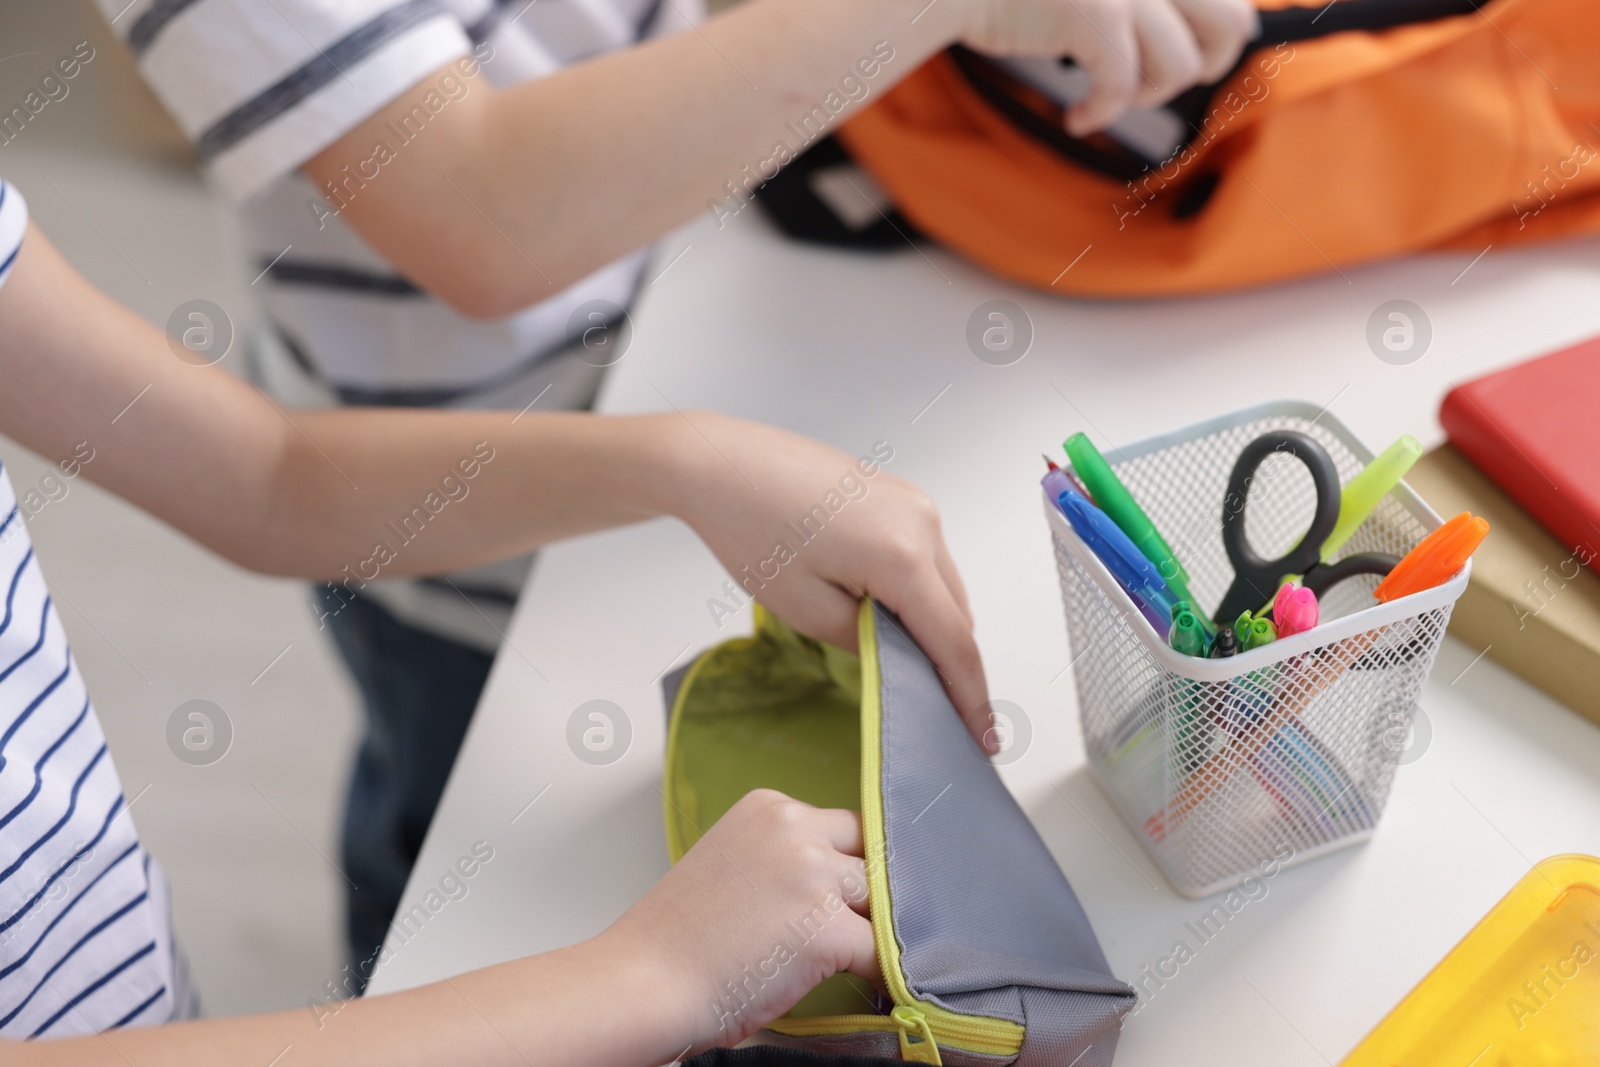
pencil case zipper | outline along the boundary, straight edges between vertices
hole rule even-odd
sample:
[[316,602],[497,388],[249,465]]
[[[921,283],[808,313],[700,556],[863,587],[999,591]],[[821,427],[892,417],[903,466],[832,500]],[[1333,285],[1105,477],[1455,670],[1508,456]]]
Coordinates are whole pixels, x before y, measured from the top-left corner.
[[[765,1028],[792,1037],[836,1036],[865,1032],[892,1032],[898,1035],[902,1060],[941,1065],[939,1046],[1000,1058],[1013,1058],[1020,1054],[1025,1028],[1008,1020],[965,1015],[916,998],[906,984],[891,920],[881,785],[881,681],[872,601],[864,600],[859,617],[861,677],[861,791],[863,836],[873,933],[877,955],[894,1007],[888,1015],[836,1015],[778,1018]],[[668,739],[669,752],[675,747],[684,704],[696,678],[711,655],[710,650],[691,664],[674,700]],[[685,851],[676,823],[668,814],[665,821],[669,846],[676,856]],[[720,648],[756,643],[754,638],[733,639]]]
[[[889,1015],[840,1015],[776,1020],[767,1027],[775,1032],[793,1037],[832,1036],[865,1032],[895,1033],[900,1037],[902,1058],[907,1061],[940,1064],[938,1047],[942,1046],[976,1054],[1000,1057],[1013,1057],[1019,1054],[1021,1046],[1021,1028],[1001,1020],[965,1016],[927,1005],[898,1005]],[[930,1017],[929,1008],[941,1017]]]
[[989,1055],[1014,1057],[1020,1053],[1025,1029],[1009,1020],[960,1014],[916,998],[910,991],[901,966],[899,946],[894,933],[886,857],[886,834],[882,786],[882,689],[874,607],[871,599],[862,601],[858,627],[861,669],[862,777],[862,825],[872,927],[879,962],[889,993],[896,1006],[889,1017],[899,1036],[903,1060],[940,1064],[938,1044]]

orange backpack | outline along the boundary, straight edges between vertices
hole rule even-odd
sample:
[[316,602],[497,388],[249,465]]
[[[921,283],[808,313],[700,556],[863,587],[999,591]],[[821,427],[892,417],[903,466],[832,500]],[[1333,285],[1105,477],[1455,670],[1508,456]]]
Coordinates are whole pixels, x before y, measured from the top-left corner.
[[[1068,294],[1127,297],[1197,293],[1281,280],[1421,250],[1471,251],[1600,229],[1600,2],[1587,0],[1442,0],[1465,13],[1437,19],[1440,0],[1340,0],[1328,9],[1263,10],[1263,36],[1222,84],[1189,93],[1188,140],[1163,161],[1138,161],[1101,139],[1078,143],[1059,130],[1059,106],[974,53],[955,48],[926,63],[838,133],[852,157],[878,180],[902,214],[923,232],[1006,278]],[[1345,27],[1372,24],[1415,23],[1377,32]]]

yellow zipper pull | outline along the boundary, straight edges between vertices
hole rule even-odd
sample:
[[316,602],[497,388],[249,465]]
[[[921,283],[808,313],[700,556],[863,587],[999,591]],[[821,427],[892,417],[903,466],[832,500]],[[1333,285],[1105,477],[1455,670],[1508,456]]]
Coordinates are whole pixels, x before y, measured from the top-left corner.
[[[911,1007],[902,1005],[894,1008],[890,1017],[899,1029],[899,1036],[902,1059],[906,1061],[942,1065],[937,1045],[925,1016]],[[919,1039],[914,1043],[909,1039],[913,1033]]]

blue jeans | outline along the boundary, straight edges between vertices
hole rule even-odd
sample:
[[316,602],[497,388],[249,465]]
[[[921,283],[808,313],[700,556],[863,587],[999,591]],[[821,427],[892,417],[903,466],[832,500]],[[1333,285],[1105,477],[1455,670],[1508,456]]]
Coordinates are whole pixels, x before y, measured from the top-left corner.
[[327,618],[330,631],[363,696],[366,728],[350,779],[341,843],[342,864],[350,884],[346,885],[346,933],[355,985],[364,988],[399,903],[489,672],[493,655],[410,625],[371,600],[357,596]]

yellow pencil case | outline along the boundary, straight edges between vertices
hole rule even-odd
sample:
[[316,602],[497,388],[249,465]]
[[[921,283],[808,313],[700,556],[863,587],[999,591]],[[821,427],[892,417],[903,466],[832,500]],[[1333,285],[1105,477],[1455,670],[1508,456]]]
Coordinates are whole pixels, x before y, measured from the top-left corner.
[[1441,1064],[1480,1067],[1589,1067],[1600,1062],[1600,858],[1570,854],[1550,857],[1536,864],[1345,1060],[1341,1067],[1422,1067]]
[[[859,657],[802,637],[758,607],[756,634],[717,645],[665,681],[670,717],[663,792],[667,840],[674,863],[740,797],[756,787],[772,788],[817,805],[861,812],[871,918],[886,994],[847,974],[827,980],[766,1031],[766,1040],[824,1051],[958,1065],[1110,1065],[1122,1018],[1135,1002],[1133,989],[1113,976],[1086,916],[1051,854],[958,717],[929,661],[890,612],[865,600],[859,616]],[[727,1010],[740,1011],[742,997],[759,993],[729,984]]]

